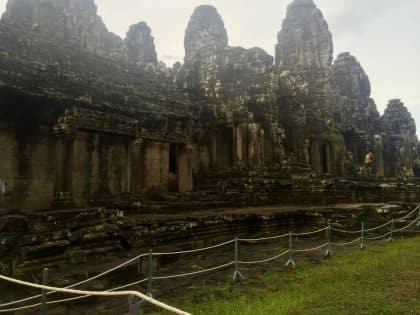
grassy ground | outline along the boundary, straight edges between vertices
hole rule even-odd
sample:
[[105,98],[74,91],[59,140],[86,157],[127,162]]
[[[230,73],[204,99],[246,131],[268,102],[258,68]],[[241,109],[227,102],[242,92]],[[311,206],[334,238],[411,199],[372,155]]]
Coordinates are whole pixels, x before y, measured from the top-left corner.
[[372,245],[365,251],[353,249],[318,264],[299,261],[296,269],[292,271],[285,271],[280,268],[273,269],[256,278],[234,284],[230,282],[216,285],[200,285],[194,293],[188,295],[182,302],[173,303],[194,314],[216,315],[302,314],[420,314],[420,237],[407,239],[400,239],[391,244]]

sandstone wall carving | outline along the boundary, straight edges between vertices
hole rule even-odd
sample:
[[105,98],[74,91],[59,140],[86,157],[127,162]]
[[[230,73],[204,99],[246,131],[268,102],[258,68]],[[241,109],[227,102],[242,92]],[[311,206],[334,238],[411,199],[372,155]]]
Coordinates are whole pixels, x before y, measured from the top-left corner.
[[[248,49],[229,46],[228,35],[222,18],[215,7],[206,5],[196,8],[186,29],[184,63],[168,68],[158,61],[151,30],[144,21],[131,26],[124,40],[109,32],[98,15],[94,1],[68,0],[9,0],[7,9],[0,22],[0,150],[3,161],[0,165],[0,175],[8,181],[8,193],[2,207],[60,207],[83,206],[96,200],[116,200],[122,195],[140,199],[202,198],[232,184],[244,194],[254,191],[264,191],[268,195],[280,187],[296,187],[329,177],[364,178],[399,177],[407,180],[420,173],[415,121],[400,100],[392,100],[381,118],[371,95],[369,78],[356,58],[349,53],[341,53],[333,63],[333,45],[331,33],[323,16],[312,0],[294,0],[289,6],[278,39],[275,59],[259,47]],[[365,164],[368,154],[374,162]]]

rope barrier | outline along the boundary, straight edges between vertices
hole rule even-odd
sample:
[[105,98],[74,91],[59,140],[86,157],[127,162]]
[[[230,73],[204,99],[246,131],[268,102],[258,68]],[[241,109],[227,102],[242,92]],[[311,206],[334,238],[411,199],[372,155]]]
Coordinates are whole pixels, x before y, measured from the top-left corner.
[[[85,299],[91,297],[91,295],[85,295],[81,296],[51,301],[48,301],[44,304],[51,305],[58,304]],[[31,309],[32,308],[38,307],[42,305],[42,303],[35,303],[37,304],[33,304],[25,306],[13,308],[11,308],[7,310],[1,310],[0,308],[0,313],[9,312],[13,312]],[[113,292],[121,290],[130,287],[146,282],[149,279],[144,279],[139,281],[138,281],[105,291],[106,292]]]
[[394,232],[399,232],[405,230],[413,225],[418,222],[420,222],[420,217],[418,217],[411,222],[411,223],[404,227],[399,229],[396,229],[392,232],[396,233]]
[[287,237],[289,236],[289,233],[285,234],[277,236],[263,238],[247,239],[238,239],[238,241],[243,242],[249,242],[249,243],[253,242],[266,241],[275,240]]
[[330,243],[331,246],[344,246],[351,245],[363,239],[361,238],[363,237],[360,237],[356,239],[345,243]]
[[391,224],[392,223],[392,219],[391,221],[389,221],[379,226],[373,228],[365,229],[364,232],[372,232],[378,230],[387,226]]
[[360,234],[361,232],[361,230],[356,231],[352,231],[337,229],[333,227],[331,227],[332,232],[333,231],[342,233],[347,234]]
[[[388,225],[392,223],[392,221],[396,222],[407,219],[407,218],[412,216],[414,214],[420,209],[420,205],[418,205],[415,209],[403,217],[398,219],[393,219],[379,226],[372,228],[363,230],[365,231],[363,232],[370,232],[375,231]],[[349,234],[359,234],[363,231],[361,230],[355,231],[343,230],[332,227],[331,226],[331,230],[342,233]]]
[[282,253],[273,257],[267,259],[255,261],[239,261],[236,263],[244,265],[249,265],[256,264],[265,263],[276,260],[281,257],[289,253],[289,250],[287,250]]
[[151,255],[156,256],[160,256],[177,255],[193,253],[195,253],[209,250],[214,249],[225,246],[229,244],[231,244],[235,242],[235,240],[234,239],[229,241],[212,246],[196,249],[183,251],[167,252],[160,252],[154,253]]
[[[36,284],[20,280],[15,279],[0,275],[0,279],[17,284],[43,290],[52,291],[71,294],[79,295],[98,296],[113,297],[128,296],[133,296],[156,306],[160,308],[171,312],[176,314],[183,315],[191,315],[191,314],[176,308],[154,299],[148,296],[137,291],[121,291],[117,292],[95,291],[78,290],[72,289],[68,289]],[[2,310],[3,313],[10,310]]]
[[[112,272],[121,269],[121,268],[134,262],[143,257],[147,256],[147,254],[141,254],[121,264],[110,269],[90,278],[84,280],[71,285],[65,287],[64,289],[69,289],[89,282],[99,278]],[[0,304],[0,308],[29,301],[38,298],[42,297],[42,294],[41,294],[30,297],[11,302]],[[50,295],[56,292],[54,291],[50,292],[48,292],[47,295]]]
[[[420,205],[403,217],[386,223],[374,228],[368,229],[363,228],[359,231],[348,231],[333,228],[329,226],[315,231],[303,233],[290,233],[272,237],[249,239],[235,239],[211,246],[192,250],[183,251],[141,254],[121,264],[92,277],[58,290],[52,289],[45,293],[22,299],[6,303],[0,304],[0,308],[29,301],[36,298],[45,297],[56,292],[63,292],[59,290],[66,290],[84,284],[120,269],[146,256],[154,256],[177,255],[206,251],[228,245],[233,243],[237,244],[238,241],[247,242],[254,242],[272,240],[294,236],[304,236],[316,234],[325,231],[334,231],[351,234],[363,232],[375,231],[392,223],[404,220],[416,213],[420,209]],[[291,254],[291,248],[283,253],[267,259],[255,261],[241,261],[237,260],[226,264],[211,268],[194,272],[168,276],[152,277],[138,281],[122,286],[102,292],[109,293],[146,282],[152,280],[160,280],[177,278],[191,276],[218,270],[237,264],[253,264],[264,263],[275,260],[288,253]],[[351,241],[344,243],[332,243],[328,242],[316,247],[307,249],[293,249],[295,252],[300,253],[315,251],[323,248],[329,245],[334,246],[345,246],[353,244],[363,239],[370,240],[380,240],[397,232],[405,230],[420,220],[420,216],[403,228],[393,230],[393,225],[391,231],[377,237],[367,237],[363,236]],[[6,310],[0,310],[0,314],[7,311],[17,311],[31,308],[47,304],[55,304],[87,298],[95,294],[88,294],[83,296],[29,305]],[[87,292],[97,292],[95,291],[84,291]]]
[[413,215],[420,209],[420,205],[418,205],[415,209],[403,217],[398,219],[393,220],[396,221],[398,221],[407,219],[407,218],[412,216]]
[[385,234],[381,236],[375,237],[365,237],[365,240],[379,240],[384,238],[390,235],[394,232],[395,234],[395,231],[391,232],[388,232]]
[[406,230],[407,229],[413,225],[418,221],[420,220],[420,218],[417,218],[412,221],[412,222],[405,226],[399,229],[393,229],[392,231],[388,232],[385,234],[381,236],[368,238],[366,236],[365,239],[370,240],[379,240],[391,235],[394,233]]
[[320,229],[316,231],[303,233],[292,233],[293,236],[306,236],[321,233],[319,232],[323,232],[327,230],[329,228],[327,227]]
[[[73,288],[80,285],[90,282],[108,274],[112,272],[120,269],[138,260],[143,257],[146,257],[150,254],[141,254],[121,264],[99,274],[95,276],[65,287],[67,289]],[[194,253],[208,250],[224,246],[230,244],[234,242],[234,239],[226,242],[212,246],[207,247],[188,251],[184,251],[163,253],[153,253],[154,256],[173,255],[190,253]],[[30,297],[6,303],[0,304],[0,308],[16,304],[27,302],[37,298],[41,298],[43,294],[38,294],[40,295],[35,295]],[[52,291],[47,293],[48,296],[56,292]]]
[[235,264],[235,260],[231,262],[226,264],[211,268],[194,272],[181,274],[174,275],[168,276],[164,276],[154,277],[151,279],[156,280],[164,280],[178,278],[196,275],[199,274],[205,273],[222,269],[229,267]]
[[323,248],[327,246],[328,245],[329,245],[328,241],[327,243],[325,243],[319,246],[313,248],[305,249],[294,249],[294,252],[301,253],[310,252],[318,250]]

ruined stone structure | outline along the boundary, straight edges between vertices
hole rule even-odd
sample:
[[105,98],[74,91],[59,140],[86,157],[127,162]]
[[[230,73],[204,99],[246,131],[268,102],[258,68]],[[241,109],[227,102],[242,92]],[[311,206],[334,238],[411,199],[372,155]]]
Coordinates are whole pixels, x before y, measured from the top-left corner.
[[[415,123],[401,101],[391,101],[384,115],[380,116],[370,95],[370,82],[360,63],[349,53],[342,53],[333,62],[333,46],[331,34],[321,12],[311,0],[295,0],[289,5],[282,29],[278,34],[275,58],[260,48],[231,47],[222,18],[213,6],[200,6],[193,12],[185,34],[185,60],[169,68],[158,61],[151,30],[144,22],[131,26],[125,39],[109,33],[98,14],[93,0],[10,0],[0,22],[0,176],[7,181],[7,195],[1,202],[4,209],[18,208],[83,207],[89,204],[105,204],[110,200],[139,205],[148,200],[202,205],[205,200],[241,200],[245,203],[252,194],[258,192],[267,203],[280,190],[291,191],[325,182],[325,176],[353,178],[413,177],[420,168]],[[368,154],[374,162],[365,163]]]

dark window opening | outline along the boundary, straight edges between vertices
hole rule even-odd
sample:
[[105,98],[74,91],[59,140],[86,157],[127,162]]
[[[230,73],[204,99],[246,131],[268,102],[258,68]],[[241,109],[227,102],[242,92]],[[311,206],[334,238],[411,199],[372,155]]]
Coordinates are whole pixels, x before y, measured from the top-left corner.
[[177,163],[177,152],[176,144],[171,143],[170,145],[169,152],[169,172],[175,174],[176,174],[178,170]]

